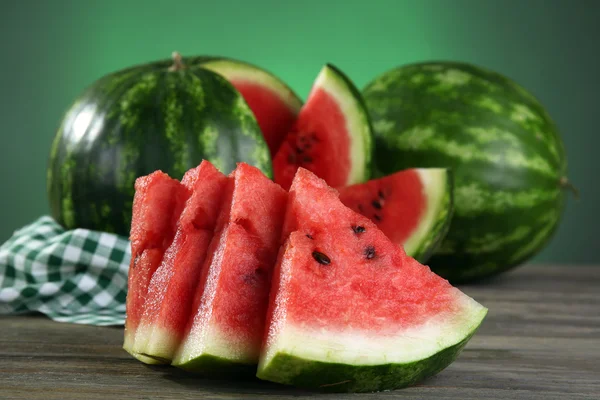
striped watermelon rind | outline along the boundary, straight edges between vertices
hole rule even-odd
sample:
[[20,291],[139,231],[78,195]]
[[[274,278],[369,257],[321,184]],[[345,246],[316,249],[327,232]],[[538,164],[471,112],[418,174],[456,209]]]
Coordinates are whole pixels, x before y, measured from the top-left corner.
[[528,260],[546,245],[556,230],[564,208],[567,164],[564,146],[554,123],[539,101],[520,85],[498,73],[466,63],[440,61],[407,65],[385,72],[367,85],[362,92],[374,126],[377,168],[381,173],[388,174],[407,168],[451,168],[454,174],[454,213],[447,236],[429,262],[433,270],[453,282],[473,281],[504,272]]
[[[260,365],[257,376],[261,379],[270,380],[299,387],[314,387],[315,376],[322,381],[327,381],[332,383],[319,385],[317,389],[323,392],[351,392],[355,393],[381,391],[383,387],[387,390],[404,388],[415,384],[442,371],[449,365],[456,360],[466,345],[479,328],[477,324],[464,339],[424,359],[403,363],[391,363],[375,365],[352,365],[335,362],[326,362],[284,353],[278,353],[269,363],[267,368]],[[480,323],[485,316],[487,311],[481,315]],[[303,371],[299,375],[296,371]]]
[[449,229],[454,207],[453,204],[453,175],[448,169],[440,168],[419,168],[417,171],[424,186],[424,190],[427,201],[426,213],[422,218],[419,225],[404,245],[405,252],[422,263],[426,263],[442,242],[446,235]]
[[259,168],[268,176],[272,176],[271,160],[268,149],[252,112],[238,91],[221,75],[197,66],[189,66],[172,72],[164,61],[130,68],[107,75],[94,83],[80,96],[64,117],[52,146],[47,173],[48,192],[52,217],[68,229],[86,228],[128,235],[129,231],[135,178],[160,170],[180,179],[186,171],[205,158],[226,173],[232,171],[238,162],[246,162]]

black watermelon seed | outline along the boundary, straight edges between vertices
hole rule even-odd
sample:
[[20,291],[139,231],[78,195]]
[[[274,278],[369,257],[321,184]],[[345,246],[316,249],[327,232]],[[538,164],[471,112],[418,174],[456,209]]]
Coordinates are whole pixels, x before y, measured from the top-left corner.
[[373,259],[375,256],[375,249],[373,246],[369,246],[365,249],[364,253],[367,259]]
[[380,190],[378,191],[378,195],[382,200],[384,197],[384,195],[382,190]]
[[295,149],[296,153],[300,154],[303,153],[304,149],[301,149],[303,148],[297,146],[296,148],[295,146]]
[[354,233],[362,233],[366,231],[366,229],[362,226],[352,226],[352,231],[353,229]]
[[290,153],[288,156],[287,161],[288,159],[288,163],[293,164],[297,163],[296,162],[296,157],[294,153]]
[[303,162],[310,163],[314,160],[312,158],[308,156],[304,156],[303,158]]
[[382,220],[381,216],[377,215],[379,214],[374,214],[374,219],[380,222]]
[[371,204],[372,204],[373,207],[377,209],[381,209],[382,207],[378,200],[373,200]]
[[322,253],[317,251],[313,251],[312,255],[314,259],[318,262],[323,265],[328,265],[332,262],[331,261],[326,255]]
[[309,234],[306,234],[306,237],[310,239],[313,239],[313,236]]
[[361,214],[364,210],[363,206],[360,204],[358,204],[358,209],[360,213],[361,211]]

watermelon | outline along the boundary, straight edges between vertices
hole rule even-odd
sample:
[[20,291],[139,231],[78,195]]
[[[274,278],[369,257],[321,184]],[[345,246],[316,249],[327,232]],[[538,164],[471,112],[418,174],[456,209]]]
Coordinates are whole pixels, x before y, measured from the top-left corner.
[[47,174],[48,191],[52,216],[67,229],[79,227],[128,235],[130,227],[135,178],[160,170],[179,180],[188,169],[196,166],[205,158],[226,174],[234,169],[237,162],[243,161],[256,166],[271,177],[271,161],[269,150],[254,116],[241,94],[221,75],[196,65],[186,66],[176,54],[171,66],[161,63],[152,63],[133,67],[110,74],[93,83],[75,102],[65,116],[53,142]]
[[452,213],[452,175],[447,169],[435,168],[408,169],[377,179],[371,180],[365,183],[339,188],[340,199],[343,204],[357,212],[371,219],[385,235],[397,244],[403,246],[405,253],[423,263],[426,262],[442,241],[448,230]]
[[133,202],[133,214],[130,238],[131,248],[131,259],[128,276],[128,294],[126,300],[126,317],[123,348],[137,358],[147,363],[155,363],[155,361],[137,353],[133,349],[135,335],[142,317],[143,307],[151,278],[163,259],[163,255],[175,236],[177,220],[190,194],[188,189],[179,182],[159,170],[149,175],[138,178],[135,182],[135,194]]
[[409,256],[383,234],[371,220],[344,206],[340,201],[336,191],[328,187],[324,181],[305,169],[299,169],[290,190],[283,232],[284,243],[274,273],[268,312],[266,333],[257,373],[259,378],[276,382],[337,392],[363,392],[393,389],[411,385],[442,370],[454,360],[472,336],[486,315],[487,309]]
[[227,373],[252,369],[258,360],[265,320],[272,270],[277,254],[287,196],[287,192],[269,179],[257,168],[241,163],[234,172],[223,202],[225,206],[220,213],[215,234],[205,264],[185,337],[173,360],[172,365],[188,370],[211,374],[223,370]]
[[370,170],[372,146],[370,121],[359,92],[347,76],[331,64],[327,64],[321,70],[312,88],[307,101],[300,111],[298,118],[273,159],[274,177],[275,181],[287,190],[290,186],[296,171],[299,167],[306,168],[326,180],[329,185],[336,187],[345,186],[365,181],[370,178]]
[[172,243],[166,251],[160,266],[152,276],[143,307],[143,315],[136,332],[133,351],[161,362],[169,363],[181,341],[186,327],[198,281],[209,244],[213,236],[219,209],[228,178],[220,172],[209,161],[203,161],[198,167],[190,170],[185,174],[182,183],[191,193],[179,218],[176,233]]
[[386,174],[409,168],[451,168],[455,179],[454,195],[455,208],[448,234],[429,262],[434,271],[453,282],[473,281],[498,274],[522,263],[536,254],[546,245],[558,226],[565,205],[565,190],[571,186],[566,176],[567,164],[564,146],[554,122],[540,103],[533,95],[512,80],[495,72],[471,64],[456,62],[426,62],[399,67],[382,74],[367,85],[362,92],[375,129],[377,169]]
[[222,75],[240,92],[253,112],[262,132],[263,136],[269,147],[272,156],[274,157],[286,135],[292,129],[302,105],[301,99],[282,81],[274,75],[267,71],[251,64],[236,60],[226,59],[216,59],[208,61],[202,60],[199,64],[204,68],[209,69]]

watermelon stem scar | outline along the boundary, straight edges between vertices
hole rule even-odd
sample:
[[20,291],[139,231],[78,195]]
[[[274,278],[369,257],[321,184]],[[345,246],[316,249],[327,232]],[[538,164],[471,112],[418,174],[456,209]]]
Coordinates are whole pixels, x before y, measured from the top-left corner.
[[175,51],[172,53],[172,57],[173,63],[169,69],[172,72],[181,70],[186,68],[185,64],[183,63],[181,54],[179,52]]
[[564,176],[560,178],[559,182],[559,186],[564,189],[569,190],[572,192],[575,199],[578,200],[580,199],[580,194],[579,189],[568,180],[568,178]]

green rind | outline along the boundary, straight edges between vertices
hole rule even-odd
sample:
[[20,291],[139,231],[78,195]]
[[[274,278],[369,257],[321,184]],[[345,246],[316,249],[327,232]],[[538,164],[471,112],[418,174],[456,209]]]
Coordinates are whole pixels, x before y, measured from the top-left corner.
[[283,353],[276,354],[268,365],[258,368],[257,377],[261,379],[303,388],[309,388],[325,392],[352,392],[357,393],[399,389],[413,385],[438,373],[454,362],[468,342],[478,329],[479,324],[460,342],[452,346],[448,347],[425,359],[403,364],[393,363],[377,365],[352,365],[337,363],[332,363],[310,360]]
[[366,86],[363,93],[375,129],[377,170],[386,175],[407,168],[451,168],[454,173],[454,212],[448,234],[428,263],[434,271],[453,282],[468,282],[499,274],[521,264],[543,248],[555,232],[564,208],[565,194],[560,182],[565,177],[567,165],[564,147],[554,123],[537,99],[514,82],[494,72],[468,64],[451,62],[430,62],[403,66],[382,74]]
[[256,371],[256,364],[249,364],[237,362],[229,359],[208,354],[203,354],[203,355],[196,357],[189,361],[182,363],[173,362],[172,365],[176,367],[187,371],[202,374],[200,375],[219,377],[251,377],[255,375]]
[[268,176],[272,176],[271,160],[267,146],[253,114],[237,90],[219,74],[202,68],[193,66],[177,71],[169,71],[166,63],[161,62],[116,72],[98,80],[83,93],[67,113],[54,140],[48,165],[47,186],[52,216],[67,229],[84,228],[117,233],[128,237],[130,227],[134,182],[137,177],[160,170],[179,180],[189,168],[197,166],[203,159],[207,159],[225,173],[231,172],[238,162],[244,161],[259,168]]
[[347,75],[334,65],[330,64],[326,64],[325,69],[328,70],[328,76],[336,80],[339,86],[343,88],[348,92],[345,94],[354,99],[356,103],[357,116],[361,122],[356,126],[351,127],[353,131],[351,135],[354,140],[358,139],[361,144],[359,149],[364,153],[364,159],[362,168],[362,172],[359,177],[347,182],[346,185],[362,183],[370,179],[372,175],[373,163],[373,145],[374,141],[373,136],[373,130],[370,117],[366,105],[360,92]]
[[446,170],[443,193],[443,195],[439,202],[435,205],[436,209],[435,213],[436,215],[434,223],[431,226],[428,233],[411,256],[424,265],[439,247],[449,231],[454,208],[453,183],[453,175],[450,170]]

